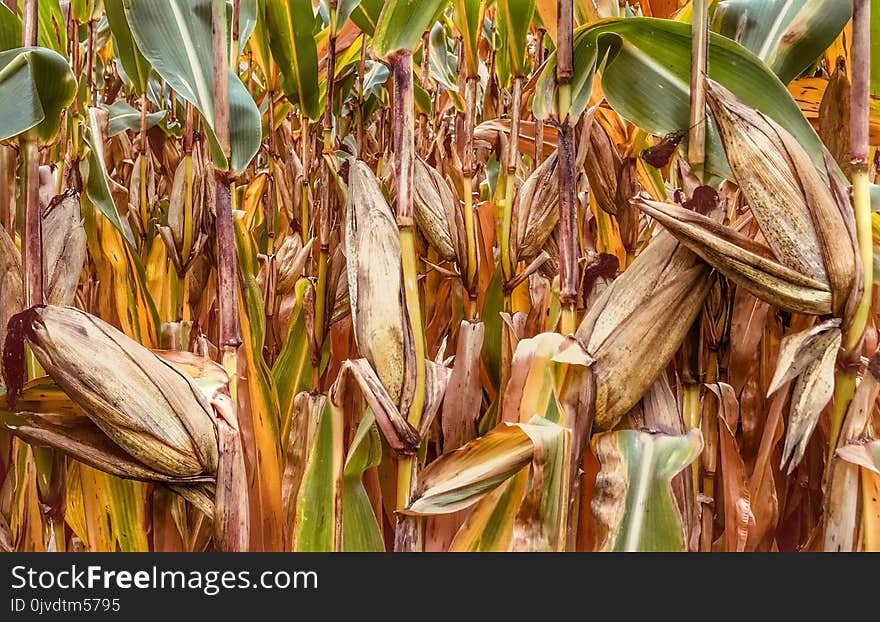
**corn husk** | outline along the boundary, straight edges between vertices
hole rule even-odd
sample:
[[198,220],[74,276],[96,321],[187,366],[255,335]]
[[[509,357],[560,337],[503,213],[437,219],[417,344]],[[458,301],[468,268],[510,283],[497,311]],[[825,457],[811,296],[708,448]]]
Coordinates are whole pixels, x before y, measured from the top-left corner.
[[48,304],[63,306],[73,304],[86,254],[86,235],[80,210],[79,194],[69,191],[53,200],[42,219],[43,254],[44,270],[44,293]]
[[814,279],[783,265],[774,258],[769,248],[755,242],[731,229],[720,225],[712,219],[674,204],[651,201],[640,197],[633,200],[634,205],[659,222],[673,235],[723,274],[746,289],[757,297],[789,311],[811,314],[826,314],[832,311],[832,294],[827,283]]
[[416,158],[414,168],[413,204],[415,221],[419,229],[431,245],[445,261],[457,261],[462,271],[466,274],[466,236],[463,218],[458,205],[458,200],[449,185],[437,171],[420,158]]
[[696,255],[668,233],[662,231],[635,260],[630,267],[596,298],[575,334],[585,345],[586,350],[596,361],[593,365],[596,388],[594,427],[598,430],[609,430],[639,401],[650,386],[671,360],[699,312],[714,281],[711,268]]
[[[8,335],[4,352],[6,378],[10,378],[8,400],[14,405],[23,377],[23,348],[26,341],[43,368],[96,425],[123,450],[142,464],[161,473],[178,477],[187,477],[216,473],[218,462],[217,434],[211,406],[202,392],[189,377],[101,319],[71,307],[46,306],[33,308],[15,317],[12,322],[18,333]],[[10,361],[16,362],[21,371],[10,370]]]
[[715,117],[731,169],[774,256],[783,265],[813,280],[828,284],[831,293],[833,314],[841,316],[856,282],[857,261],[844,214],[838,207],[830,189],[813,163],[809,155],[786,130],[768,117],[746,106],[731,93],[715,82],[707,79],[707,101]]
[[394,402],[399,405],[402,396],[406,370],[405,330],[402,300],[402,287],[400,267],[400,245],[396,223],[375,176],[365,163],[357,161],[351,163],[346,221],[345,248],[349,298],[356,343],[361,354],[367,359]]
[[558,161],[556,151],[530,175],[518,190],[511,216],[511,253],[513,261],[530,261],[538,256],[545,244],[554,232],[559,216],[558,204],[559,198],[557,169]]
[[607,132],[598,120],[594,119],[592,123],[587,149],[588,155],[585,161],[585,172],[589,182],[589,186],[599,208],[612,215],[617,215],[619,207],[617,200],[617,194],[618,180],[621,173],[622,161],[613,142]]
[[277,274],[276,288],[279,295],[287,294],[302,275],[302,271],[314,245],[314,238],[304,245],[299,235],[288,235],[277,251],[275,259]]
[[[3,292],[3,304],[0,304],[0,344],[4,343],[6,338],[7,325],[12,316],[20,312],[23,306],[23,284],[21,255],[13,240],[4,228],[0,226],[0,292]],[[0,360],[0,372],[3,372],[3,364]]]

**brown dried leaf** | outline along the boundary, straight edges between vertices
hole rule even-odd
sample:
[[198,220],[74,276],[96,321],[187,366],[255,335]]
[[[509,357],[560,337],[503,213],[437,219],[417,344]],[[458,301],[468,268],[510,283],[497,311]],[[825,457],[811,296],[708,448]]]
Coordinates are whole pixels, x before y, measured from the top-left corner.
[[791,407],[780,469],[788,462],[788,474],[791,474],[802,458],[808,442],[822,410],[829,402],[834,390],[834,378],[835,364],[842,337],[839,329],[835,328],[828,331],[831,336],[821,357],[812,361],[797,378],[791,398]]

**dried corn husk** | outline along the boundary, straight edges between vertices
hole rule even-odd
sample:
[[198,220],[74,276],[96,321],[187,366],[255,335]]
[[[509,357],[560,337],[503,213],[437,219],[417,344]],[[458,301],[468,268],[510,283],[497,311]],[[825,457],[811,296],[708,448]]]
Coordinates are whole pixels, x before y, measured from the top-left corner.
[[372,170],[364,162],[352,161],[350,170],[345,242],[349,297],[356,343],[360,352],[370,363],[393,401],[399,405],[403,391],[407,355],[404,343],[405,334],[400,265],[400,245],[396,221]]
[[8,399],[13,406],[23,379],[23,352],[25,340],[44,369],[97,426],[123,450],[144,465],[161,473],[178,477],[189,477],[216,472],[218,461],[217,434],[211,406],[202,392],[190,378],[101,319],[71,307],[33,307],[13,319],[11,325],[16,330],[8,335],[4,352],[5,372],[9,387]]
[[673,235],[726,276],[745,288],[759,298],[790,311],[811,314],[826,314],[832,311],[832,295],[828,285],[785,266],[774,259],[769,249],[727,227],[721,226],[712,219],[674,204],[651,201],[640,197],[633,200],[634,205],[659,222]]
[[[8,322],[13,315],[21,311],[23,304],[23,284],[21,255],[13,240],[4,228],[0,226],[0,290],[3,296],[3,304],[0,304],[0,345],[5,341]],[[0,360],[0,372],[3,372],[3,364]]]
[[513,261],[530,261],[538,255],[554,231],[559,217],[558,203],[559,197],[557,167],[558,163],[556,151],[526,179],[518,191],[511,216],[511,246],[510,250]]
[[780,263],[796,272],[816,281],[828,284],[831,293],[833,313],[840,317],[856,281],[857,260],[844,215],[838,207],[830,190],[809,156],[790,133],[766,116],[746,106],[722,86],[707,79],[707,101],[716,119],[731,169],[769,246]]
[[669,234],[662,232],[655,238],[626,271],[601,293],[589,310],[575,334],[585,345],[586,350],[596,361],[593,365],[596,387],[594,427],[598,430],[610,429],[635,405],[672,358],[699,312],[714,281],[711,268]]
[[414,168],[414,216],[419,229],[431,245],[444,260],[457,262],[462,272],[466,274],[466,236],[463,218],[458,206],[458,200],[449,185],[437,171],[420,158],[416,158]]
[[304,246],[299,235],[288,235],[277,251],[275,258],[277,273],[277,294],[282,295],[286,294],[291,290],[302,274],[302,270],[311,252],[314,242],[314,238],[310,239]]
[[622,161],[612,140],[598,119],[593,119],[587,148],[588,155],[585,161],[585,170],[590,189],[599,208],[608,213],[614,215],[618,214],[619,205],[617,201],[617,193],[618,181],[621,173]]
[[73,304],[86,254],[86,234],[81,217],[79,195],[70,191],[54,199],[42,219],[44,277],[44,289],[46,300],[49,304],[63,306]]

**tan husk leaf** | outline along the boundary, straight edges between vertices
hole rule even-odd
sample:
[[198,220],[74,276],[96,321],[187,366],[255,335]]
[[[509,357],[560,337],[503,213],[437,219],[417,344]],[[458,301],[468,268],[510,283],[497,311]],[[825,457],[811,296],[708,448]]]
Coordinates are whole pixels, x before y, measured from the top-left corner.
[[79,194],[69,191],[51,202],[42,219],[43,256],[44,268],[44,291],[47,304],[66,306],[73,304],[86,255],[86,234],[81,216]]
[[632,201],[641,210],[662,224],[668,231],[723,274],[761,299],[790,311],[812,314],[826,314],[831,312],[831,291],[826,283],[807,276],[783,265],[767,255],[769,250],[732,229],[722,226],[710,218],[674,204],[658,202],[639,197]]
[[597,430],[609,430],[638,402],[651,384],[670,361],[699,312],[714,281],[710,267],[668,233],[663,232],[656,237],[625,272],[602,293],[588,311],[575,335],[585,344],[585,350],[597,361],[592,365],[596,382],[595,425]]
[[217,437],[212,408],[201,391],[191,379],[124,334],[102,320],[75,308],[46,306],[29,310],[26,339],[43,368],[96,425],[125,451],[146,466],[167,475],[185,477],[216,473],[218,460]]
[[394,403],[400,406],[407,364],[407,351],[404,344],[405,333],[402,294],[400,245],[396,223],[391,210],[371,169],[364,162],[352,161],[350,171],[345,240],[348,289],[356,343],[361,354],[367,359]]
[[784,265],[801,274],[829,285],[834,313],[840,317],[855,281],[856,257],[843,216],[835,203],[831,192],[807,153],[787,131],[768,117],[746,106],[719,84],[707,79],[707,101],[716,119],[729,163],[765,238],[777,259]]

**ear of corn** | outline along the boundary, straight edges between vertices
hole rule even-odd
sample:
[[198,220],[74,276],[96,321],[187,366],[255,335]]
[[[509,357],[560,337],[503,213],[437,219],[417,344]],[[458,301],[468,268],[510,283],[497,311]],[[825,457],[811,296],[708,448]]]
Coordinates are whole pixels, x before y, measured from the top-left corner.
[[694,254],[668,234],[661,234],[633,263],[593,304],[577,330],[577,337],[585,344],[586,350],[597,362],[592,366],[596,382],[595,425],[598,430],[610,429],[636,404],[657,376],[669,363],[701,309],[713,281],[709,267]]
[[20,334],[7,335],[5,358],[9,400],[13,403],[20,388],[8,380],[12,372],[8,368],[9,354],[24,347],[26,341],[45,370],[96,425],[126,452],[141,463],[167,475],[187,477],[216,472],[218,460],[217,433],[210,405],[192,381],[134,341],[102,320],[74,308],[45,306],[32,309],[12,320],[20,325]]
[[525,181],[518,191],[511,221],[511,255],[516,260],[529,261],[536,257],[552,234],[558,222],[558,189],[557,156],[554,151]]
[[798,272],[780,263],[768,255],[767,249],[730,229],[718,225],[709,218],[670,203],[661,203],[639,198],[633,202],[644,212],[660,222],[684,244],[729,278],[745,288],[758,297],[789,310],[803,313],[826,314],[832,311],[832,295],[828,284]]
[[49,304],[64,306],[73,304],[86,254],[86,235],[81,216],[79,195],[70,192],[52,201],[43,217],[44,281],[46,300]]
[[435,248],[442,259],[458,262],[463,274],[467,274],[467,254],[464,224],[458,205],[458,200],[449,186],[437,170],[430,166],[422,158],[416,158],[414,170],[414,215],[417,225],[431,245]]
[[402,290],[400,267],[400,247],[395,220],[372,171],[363,162],[353,162],[350,174],[346,229],[346,259],[349,296],[354,324],[354,334],[360,351],[370,363],[395,405],[401,405],[407,368],[407,349],[405,345],[405,317],[401,310]]
[[808,154],[786,130],[764,115],[745,106],[720,84],[707,80],[708,103],[716,119],[731,168],[771,249],[782,264],[807,277],[830,284],[834,313],[841,314],[853,287],[856,271],[857,261],[845,223],[828,187],[813,164]]

